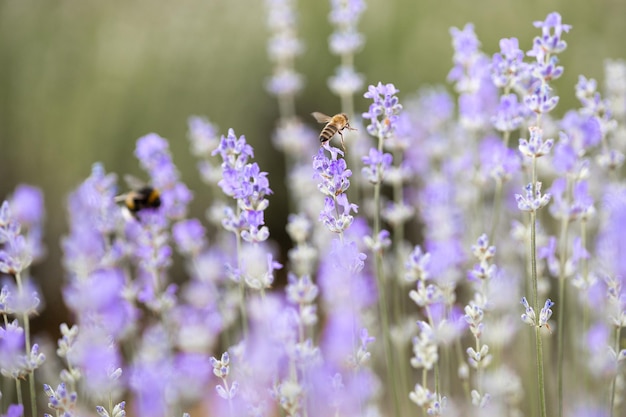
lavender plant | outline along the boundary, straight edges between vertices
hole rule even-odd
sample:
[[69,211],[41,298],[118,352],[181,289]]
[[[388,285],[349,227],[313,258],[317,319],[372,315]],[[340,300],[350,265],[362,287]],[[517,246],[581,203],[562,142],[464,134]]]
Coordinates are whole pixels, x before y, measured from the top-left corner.
[[[553,116],[559,101],[552,84],[563,72],[556,55],[567,51],[562,36],[571,30],[556,12],[533,24],[542,31],[525,53],[516,38],[504,38],[493,56],[484,53],[472,25],[451,29],[454,57],[449,79],[456,96],[437,86],[400,98],[395,84],[372,83],[363,94],[370,102],[368,109],[355,117],[353,95],[362,90],[364,77],[356,72],[353,57],[366,44],[355,27],[366,6],[362,1],[332,1],[329,19],[335,30],[330,40],[331,52],[341,56],[341,65],[328,84],[355,126],[361,126],[358,141],[348,141],[346,152],[320,141],[296,116],[296,93],[302,89],[302,76],[295,72],[294,59],[304,52],[297,30],[295,2],[267,1],[268,23],[272,35],[268,50],[276,71],[266,86],[278,98],[280,117],[273,144],[286,155],[291,213],[285,223],[293,244],[281,262],[264,217],[271,212],[272,178],[254,159],[254,147],[230,128],[224,135],[204,117],[189,119],[190,148],[212,201],[204,220],[187,215],[193,194],[181,180],[166,140],[155,133],[139,138],[135,154],[150,183],[159,192],[161,205],[137,209],[130,217],[118,200],[125,187],[99,163],[67,199],[68,230],[61,242],[64,270],[63,299],[71,314],[70,322],[60,324],[56,350],[30,328],[31,317],[46,311],[29,269],[42,257],[43,194],[34,187],[21,186],[0,205],[0,416],[38,415],[43,403],[56,416],[280,416],[518,416],[522,415],[617,416],[624,413],[626,297],[624,292],[626,199],[622,176],[626,114],[626,63],[607,60],[604,92],[595,80],[581,75],[574,90],[581,107]],[[178,262],[187,277],[172,277]]]

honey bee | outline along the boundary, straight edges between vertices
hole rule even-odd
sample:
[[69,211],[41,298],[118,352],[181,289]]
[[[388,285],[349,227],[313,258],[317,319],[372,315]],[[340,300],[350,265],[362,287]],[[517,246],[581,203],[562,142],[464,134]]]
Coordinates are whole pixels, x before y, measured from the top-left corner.
[[339,134],[341,138],[341,144],[344,151],[345,151],[344,139],[342,133],[343,129],[354,130],[358,130],[349,126],[348,116],[344,113],[337,114],[331,117],[325,114],[318,112],[313,112],[312,115],[319,123],[326,123],[326,124],[320,133],[319,139],[322,144],[330,140],[335,134]]
[[126,174],[125,180],[131,189],[128,193],[115,197],[115,202],[119,203],[123,203],[129,214],[136,218],[139,211],[148,208],[158,208],[161,204],[160,192],[155,188],[142,182],[136,178]]

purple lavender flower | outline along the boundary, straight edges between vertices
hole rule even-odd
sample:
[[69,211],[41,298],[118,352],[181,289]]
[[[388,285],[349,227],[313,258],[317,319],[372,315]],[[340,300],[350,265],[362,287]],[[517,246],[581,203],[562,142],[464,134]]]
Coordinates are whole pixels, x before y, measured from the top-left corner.
[[552,196],[548,193],[541,195],[541,182],[537,182],[533,188],[533,183],[529,183],[525,188],[525,195],[515,194],[515,197],[518,207],[521,211],[534,212],[539,209],[545,206],[549,203],[551,197]]
[[79,369],[83,380],[83,387],[89,395],[102,400],[107,398],[113,392],[123,386],[119,379],[121,375],[121,355],[118,347],[102,327],[85,325],[81,328],[75,343],[67,356],[68,362]]
[[205,238],[206,231],[198,219],[190,219],[181,221],[175,224],[172,229],[172,236],[180,252],[186,255],[196,256],[207,245],[206,236]]
[[566,193],[567,181],[562,178],[557,178],[553,183],[549,190],[550,194],[553,196],[553,203],[549,209],[550,213],[556,218],[561,219],[575,220],[583,217],[587,219],[593,215],[595,210],[593,206],[594,200],[589,194],[587,181],[578,181],[573,185],[571,201],[565,197]]
[[329,197],[325,197],[325,203],[324,208],[320,213],[319,219],[323,224],[327,226],[330,231],[334,233],[341,233],[347,230],[350,226],[354,218],[351,214],[352,211],[356,212],[358,208],[357,204],[350,203],[347,198],[346,194],[340,194],[334,199]]
[[39,293],[35,284],[31,279],[22,279],[19,285],[10,280],[2,287],[6,292],[8,296],[5,301],[7,310],[19,317],[24,317],[25,314],[30,317],[34,316],[41,311],[42,308]]
[[134,307],[124,299],[123,294],[126,288],[125,283],[126,279],[122,271],[118,268],[102,269],[91,273],[88,279],[72,280],[64,290],[64,299],[68,307],[78,315],[80,325],[96,326],[116,339],[122,337],[131,327],[137,317],[138,313]]
[[544,83],[534,89],[532,93],[524,97],[524,102],[529,110],[537,114],[548,113],[554,109],[558,103],[560,97],[551,95],[552,89],[548,85]]
[[523,63],[524,53],[519,47],[517,38],[505,38],[500,40],[500,53],[494,53],[492,60],[492,71],[491,76],[494,83],[498,88],[510,89],[517,83],[520,71],[525,64]]
[[458,81],[461,83],[465,69],[470,65],[466,65],[474,60],[477,54],[479,53],[480,43],[475,33],[473,24],[469,23],[461,30],[454,27],[449,29],[452,37],[452,41],[454,52],[453,61],[455,65],[448,75],[448,81]]
[[325,195],[332,198],[346,192],[350,185],[349,177],[352,175],[352,171],[347,168],[347,164],[343,158],[337,158],[337,153],[331,153],[330,160],[326,155],[323,148],[320,148],[317,155],[313,159],[313,167],[315,171],[315,179],[319,180],[318,189]]
[[238,213],[229,208],[228,216],[223,223],[226,229],[239,234],[245,240],[249,242],[262,242],[268,238],[269,232],[264,225],[263,213],[269,204],[266,196],[272,193],[267,178],[267,173],[261,171],[257,163],[248,163],[248,159],[253,156],[253,149],[246,141],[244,136],[237,138],[233,130],[229,129],[228,136],[222,136],[219,147],[212,154],[220,154],[223,160],[222,167],[223,178],[218,184],[226,195],[230,196],[237,200]]
[[45,216],[43,194],[39,188],[27,185],[20,185],[15,189],[10,202],[11,212],[17,222],[19,222],[22,227],[30,228],[40,226]]
[[7,413],[2,415],[2,417],[23,417],[24,408],[23,405],[19,404],[12,404],[8,406]]
[[566,113],[561,122],[562,129],[566,132],[566,137],[562,136],[561,139],[573,147],[580,158],[592,148],[600,144],[602,137],[601,127],[598,119],[594,116],[584,115],[574,111],[570,111]]
[[4,376],[14,378],[23,377],[26,373],[26,362],[24,356],[24,347],[25,341],[23,328],[19,326],[18,321],[14,320],[13,322],[9,322],[4,328],[0,326],[0,373]]
[[483,175],[490,177],[497,181],[504,182],[509,181],[520,170],[521,162],[517,153],[513,150],[504,145],[501,139],[489,136],[482,141],[479,146],[480,165]]
[[372,184],[380,184],[384,177],[386,170],[390,169],[393,159],[392,155],[388,153],[384,153],[374,148],[371,148],[368,156],[363,156],[362,161],[365,166],[362,169],[363,176]]
[[303,76],[294,70],[293,65],[294,59],[304,51],[304,44],[296,37],[297,29],[297,17],[293,0],[266,0],[267,18],[267,25],[271,32],[271,36],[268,45],[268,56],[275,64],[274,74],[266,83],[266,89],[272,94],[279,96],[292,96],[303,88]]
[[362,118],[371,120],[366,130],[372,135],[381,139],[385,139],[393,135],[399,112],[403,109],[396,94],[400,91],[391,83],[383,85],[380,81],[376,86],[370,85],[363,97],[374,100],[372,104],[370,104],[368,112],[363,113]]
[[[552,314],[551,306],[552,307],[556,304],[549,299],[548,298],[545,302],[544,306],[541,310],[540,312],[539,323],[539,327],[541,327],[548,324],[548,322]],[[548,327],[550,330],[549,325]]]
[[521,125],[523,121],[523,112],[521,103],[518,103],[516,94],[501,95],[499,107],[498,106],[496,115],[491,118],[492,123],[496,130],[503,132],[511,132],[517,130]]
[[77,399],[77,393],[68,391],[65,382],[58,385],[56,391],[50,386],[44,383],[44,391],[48,397],[48,405],[50,408],[63,415],[74,416],[73,412],[75,408]]
[[519,140],[519,151],[525,156],[531,158],[537,158],[545,155],[549,153],[554,143],[554,139],[543,140],[543,129],[534,126],[529,127],[530,136],[530,140],[522,139]]
[[429,266],[430,260],[430,254],[427,252],[423,252],[421,247],[418,244],[411,253],[405,265],[406,272],[405,276],[407,281],[413,282],[420,280],[425,281],[430,278]]
[[626,252],[626,235],[622,232],[626,226],[626,193],[623,189],[615,187],[610,187],[603,196],[601,208],[605,215],[605,220],[600,228],[598,240],[596,244],[597,248],[598,259],[605,270],[609,273],[617,276],[626,277],[626,257],[619,255]]
[[565,50],[567,46],[566,42],[561,39],[562,32],[569,32],[571,25],[562,24],[560,14],[556,12],[553,12],[548,14],[545,21],[536,21],[532,24],[537,28],[541,28],[542,32],[541,36],[537,36],[533,41],[533,49],[527,53],[530,56],[534,56],[538,57],[545,54],[556,54]]
[[23,235],[15,235],[10,237],[4,244],[2,249],[0,249],[0,272],[11,275],[21,274],[26,269],[29,267],[32,261],[32,256],[31,249],[27,244],[27,242]]

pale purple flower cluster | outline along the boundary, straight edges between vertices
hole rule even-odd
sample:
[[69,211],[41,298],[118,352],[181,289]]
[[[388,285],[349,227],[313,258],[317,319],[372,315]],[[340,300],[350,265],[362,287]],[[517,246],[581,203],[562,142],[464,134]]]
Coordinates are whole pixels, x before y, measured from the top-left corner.
[[373,101],[369,106],[368,111],[362,114],[363,119],[367,119],[371,122],[367,127],[368,133],[373,136],[382,140],[391,137],[394,133],[399,113],[403,109],[396,94],[400,91],[391,83],[385,84],[379,82],[376,86],[370,85],[364,97]]
[[263,242],[269,237],[269,232],[264,223],[264,211],[268,208],[269,202],[266,197],[272,193],[266,173],[261,171],[257,163],[249,163],[248,160],[253,157],[253,148],[248,145],[244,136],[237,138],[233,130],[229,129],[228,136],[222,136],[219,146],[213,151],[213,155],[219,154],[223,160],[222,167],[222,178],[218,184],[226,195],[236,200],[237,205],[236,210],[228,208],[225,214],[226,218],[222,222],[223,226],[228,230],[239,235],[248,242]]
[[334,76],[330,77],[328,83],[330,90],[334,93],[342,97],[351,95],[361,90],[364,82],[364,76],[356,72],[352,63],[354,54],[362,49],[364,44],[364,36],[357,31],[357,25],[361,15],[366,10],[366,3],[362,0],[331,0],[331,10],[329,16],[329,20],[335,28],[329,39],[329,45],[331,53],[342,56],[342,64],[337,69]]
[[297,73],[293,67],[293,62],[297,56],[302,54],[304,50],[303,42],[296,37],[297,29],[297,18],[294,0],[266,0],[267,18],[267,25],[272,35],[268,43],[268,55],[271,61],[275,64],[274,75],[267,81],[266,88],[271,94],[278,96],[290,96],[301,90],[304,83],[302,75]]
[[350,185],[349,179],[352,174],[351,170],[348,169],[344,158],[338,158],[340,151],[333,148],[330,153],[330,159],[325,152],[325,148],[321,148],[313,159],[313,168],[315,171],[315,176],[319,181],[318,188],[324,195],[324,207],[319,216],[320,221],[327,226],[330,231],[341,234],[351,225],[354,217],[351,213],[358,211],[358,205],[349,202],[346,192]]

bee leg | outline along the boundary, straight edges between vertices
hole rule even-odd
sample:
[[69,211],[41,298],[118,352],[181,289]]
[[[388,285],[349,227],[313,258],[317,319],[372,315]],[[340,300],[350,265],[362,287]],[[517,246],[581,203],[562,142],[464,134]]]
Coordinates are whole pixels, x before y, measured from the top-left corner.
[[344,143],[344,139],[341,131],[338,131],[339,134],[341,139],[341,145],[344,152],[346,152],[345,144]]

